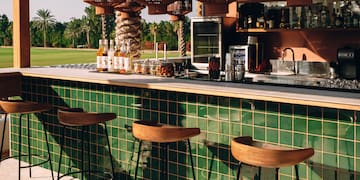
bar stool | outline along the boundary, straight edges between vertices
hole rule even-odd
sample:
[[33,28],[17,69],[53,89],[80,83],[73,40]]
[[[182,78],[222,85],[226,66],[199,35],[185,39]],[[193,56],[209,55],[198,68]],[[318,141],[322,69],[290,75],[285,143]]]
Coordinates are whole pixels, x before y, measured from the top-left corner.
[[[83,109],[77,108],[58,110],[58,119],[59,123],[63,126],[61,137],[60,150],[60,156],[58,170],[58,179],[59,179],[65,176],[73,174],[81,173],[82,180],[86,171],[90,179],[92,172],[97,173],[101,172],[105,174],[107,172],[98,171],[90,169],[90,149],[88,149],[87,153],[88,157],[88,169],[84,171],[84,137],[85,127],[90,127],[88,126],[99,124],[103,124],[108,147],[109,154],[111,166],[111,178],[115,177],[114,176],[114,168],[112,156],[110,143],[108,137],[108,133],[106,123],[106,121],[112,120],[116,118],[116,113],[100,113],[84,112]],[[81,134],[82,132],[81,139],[81,167],[80,171],[71,172],[64,174],[60,177],[60,172],[62,155],[63,147],[65,136],[65,131],[66,127],[81,127]],[[90,148],[90,134],[88,134],[87,142],[89,148]],[[90,133],[89,129],[86,130]]]
[[140,140],[138,149],[138,153],[136,165],[135,176],[135,180],[137,179],[137,175],[141,149],[142,141],[146,141],[160,143],[166,143],[165,149],[166,155],[165,174],[168,180],[169,175],[168,172],[168,164],[169,158],[167,154],[168,152],[168,143],[176,142],[184,140],[187,140],[189,153],[190,155],[191,164],[193,175],[194,180],[195,180],[195,174],[190,142],[189,138],[193,137],[200,134],[200,128],[187,128],[168,125],[162,124],[156,122],[148,121],[135,121],[132,125],[132,132],[134,137]]
[[[0,100],[0,112],[5,114],[4,126],[2,134],[1,146],[0,150],[0,154],[2,154],[3,148],[4,139],[6,123],[9,114],[20,114],[19,121],[19,134],[18,138],[19,144],[18,143],[19,154],[16,156],[7,157],[6,159],[14,157],[18,157],[19,159],[18,163],[19,169],[18,167],[19,180],[21,176],[20,172],[21,168],[29,168],[30,177],[32,177],[31,167],[38,166],[45,163],[49,162],[52,178],[53,180],[54,178],[52,164],[47,134],[46,127],[43,128],[44,132],[48,155],[46,160],[42,162],[36,164],[32,164],[31,156],[40,156],[36,154],[31,154],[31,150],[29,120],[29,115],[33,113],[41,113],[50,110],[51,106],[43,104],[33,103],[35,102],[29,102],[18,100]],[[22,129],[21,131],[22,123],[22,118],[25,114],[27,117],[27,132],[28,150],[28,154],[22,154],[22,146],[21,137]],[[20,164],[22,156],[28,156],[29,164],[28,166],[21,166]]]
[[314,148],[297,149],[293,149],[264,143],[251,140],[253,138],[249,136],[242,137],[238,137],[233,139],[231,143],[231,152],[234,158],[239,161],[237,176],[238,180],[240,176],[240,170],[242,163],[250,165],[259,167],[258,172],[260,180],[261,172],[261,167],[274,168],[276,169],[276,179],[278,179],[278,172],[280,167],[291,166],[295,165],[296,179],[299,180],[298,168],[297,164],[309,158],[314,154]]

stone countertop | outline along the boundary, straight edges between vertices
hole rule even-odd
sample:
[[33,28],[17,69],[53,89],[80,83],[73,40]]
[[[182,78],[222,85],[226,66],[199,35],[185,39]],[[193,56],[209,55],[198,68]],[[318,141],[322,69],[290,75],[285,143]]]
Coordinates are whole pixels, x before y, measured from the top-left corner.
[[132,87],[181,92],[218,96],[232,97],[239,98],[259,100],[286,103],[334,108],[353,110],[360,110],[360,93],[332,91],[291,87],[264,85],[237,83],[202,81],[179,79],[161,77],[146,75],[137,75],[135,74],[123,75],[112,73],[98,73],[87,70],[45,67],[35,67],[31,68],[23,68],[19,69],[13,68],[0,68],[0,73],[15,72],[20,72],[23,76],[47,78],[65,80],[87,82]]

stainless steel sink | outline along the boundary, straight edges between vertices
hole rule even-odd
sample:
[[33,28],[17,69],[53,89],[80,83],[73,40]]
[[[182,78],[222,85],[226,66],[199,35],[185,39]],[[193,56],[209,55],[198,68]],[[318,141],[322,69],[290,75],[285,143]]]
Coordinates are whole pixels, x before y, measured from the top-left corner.
[[259,82],[275,84],[297,85],[310,86],[318,86],[322,81],[326,81],[328,79],[324,78],[314,77],[310,76],[298,75],[271,75],[257,74],[252,76],[252,81],[255,82]]
[[271,59],[270,62],[272,66],[272,70],[271,74],[276,75],[292,75],[296,74],[305,76],[318,77],[326,78],[329,77],[330,73],[330,64],[326,62],[322,62],[304,61],[295,61],[284,60],[284,61],[277,59]]

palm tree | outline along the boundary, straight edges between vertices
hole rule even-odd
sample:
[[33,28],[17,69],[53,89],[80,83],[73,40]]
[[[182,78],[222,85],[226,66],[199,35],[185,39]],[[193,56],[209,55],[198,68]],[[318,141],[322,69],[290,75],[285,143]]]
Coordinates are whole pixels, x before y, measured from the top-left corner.
[[174,23],[174,32],[176,32],[178,37],[178,50],[180,54],[180,56],[186,56],[186,49],[185,36],[184,32],[185,34],[184,25],[184,20],[183,18],[179,18],[179,20],[175,22]]
[[43,45],[45,48],[47,43],[46,41],[47,29],[52,26],[55,22],[56,20],[49,10],[45,9],[39,9],[36,14],[38,16],[33,18],[34,24],[34,26],[42,30],[43,32]]
[[151,23],[150,26],[150,31],[153,35],[154,37],[154,51],[155,49],[156,40],[157,34],[157,24],[155,23]]
[[116,38],[127,41],[128,40],[130,40],[131,45],[130,46],[130,52],[132,59],[139,59],[141,55],[141,18],[140,16],[141,10],[143,6],[137,4],[133,4],[134,9],[133,12],[126,12],[116,11],[116,28],[115,32],[116,34]]
[[87,47],[88,48],[90,48],[90,33],[91,27],[90,29],[89,19],[85,16],[83,16],[81,24],[81,31],[86,33]]
[[72,41],[72,47],[75,47],[76,38],[77,38],[80,32],[81,26],[81,21],[80,19],[72,18],[70,22],[68,24],[65,30],[64,34],[66,37],[71,39]]

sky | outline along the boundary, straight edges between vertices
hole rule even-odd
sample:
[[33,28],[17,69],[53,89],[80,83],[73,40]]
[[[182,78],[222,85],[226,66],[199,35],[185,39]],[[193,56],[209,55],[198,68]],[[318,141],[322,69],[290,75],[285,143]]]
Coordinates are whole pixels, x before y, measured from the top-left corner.
[[[36,11],[39,9],[48,9],[54,15],[56,20],[60,22],[69,22],[72,17],[79,18],[86,14],[84,12],[85,7],[90,5],[80,0],[29,0],[30,4],[30,19],[32,20],[36,15]],[[147,8],[142,10],[141,17],[147,21],[145,22],[159,22],[162,20],[166,21],[169,20],[169,15],[148,15]],[[11,21],[13,16],[12,10],[12,6],[13,0],[0,0],[0,14],[6,14]],[[196,12],[195,11],[195,4],[196,0],[193,0],[193,11],[187,15],[191,16],[195,16]]]

